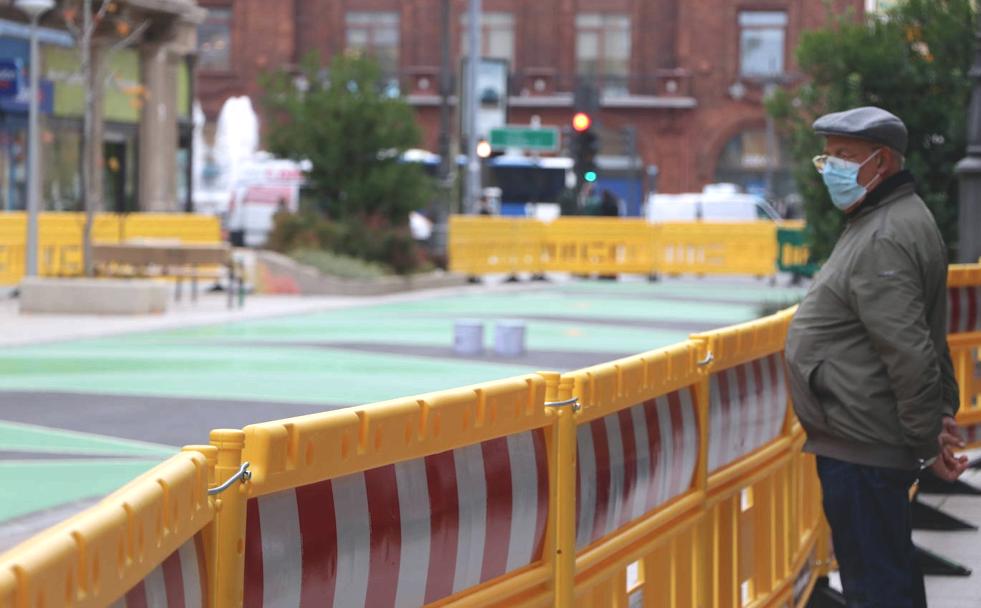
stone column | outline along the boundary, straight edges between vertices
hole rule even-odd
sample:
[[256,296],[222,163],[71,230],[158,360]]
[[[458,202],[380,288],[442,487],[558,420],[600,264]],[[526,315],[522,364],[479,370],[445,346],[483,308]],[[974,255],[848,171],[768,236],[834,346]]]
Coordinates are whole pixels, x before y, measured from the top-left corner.
[[177,163],[176,154],[179,143],[177,123],[177,79],[178,67],[181,57],[171,52],[170,44],[147,44],[141,48],[141,64],[146,94],[141,118],[139,148],[139,207],[141,211],[154,212],[177,212],[183,207],[177,199]]

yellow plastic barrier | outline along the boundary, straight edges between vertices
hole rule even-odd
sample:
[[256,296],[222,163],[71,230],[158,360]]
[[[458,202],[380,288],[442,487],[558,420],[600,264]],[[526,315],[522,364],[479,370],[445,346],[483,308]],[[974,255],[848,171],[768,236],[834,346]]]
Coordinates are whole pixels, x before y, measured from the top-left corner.
[[545,225],[540,222],[525,219],[477,216],[451,216],[449,224],[450,237],[449,248],[451,270],[470,275],[527,272],[537,273],[542,271],[542,250]]
[[[190,447],[88,511],[49,530],[0,557],[0,608],[56,605],[103,606],[125,595],[126,603],[180,588],[188,605],[257,607],[284,604],[482,606],[621,606],[804,607],[816,582],[833,566],[829,532],[821,512],[820,489],[812,457],[801,452],[805,435],[790,410],[781,354],[793,309],[759,320],[694,336],[684,343],[565,374],[547,372],[360,407],[212,432],[212,446]],[[981,423],[976,381],[981,265],[951,266],[951,347],[966,400],[958,417],[975,443]],[[238,473],[248,461],[253,478],[209,499],[203,489]],[[502,243],[501,229],[488,243]]]
[[804,435],[793,421],[786,389],[782,351],[789,322],[793,314],[792,309],[761,320],[695,336],[706,351],[709,391],[709,434],[706,532],[713,541],[711,556],[713,595],[710,606],[799,605],[809,594],[816,579],[814,568],[827,557],[819,556],[818,539],[825,534],[818,509],[820,493],[813,472],[813,459],[800,453]]
[[655,247],[653,226],[644,220],[601,217],[570,217],[558,219],[543,226],[544,270],[585,274],[650,273],[655,266]]
[[77,607],[107,606],[125,596],[132,605],[146,604],[147,595],[159,597],[179,595],[185,606],[208,606],[208,571],[203,530],[214,516],[214,505],[207,493],[210,476],[209,455],[196,451],[185,451],[172,457],[82,513],[59,524],[0,556],[0,608],[72,606]]
[[576,524],[559,543],[560,549],[576,552],[574,588],[567,589],[567,601],[555,603],[560,606],[626,606],[638,601],[647,606],[702,606],[709,595],[709,582],[701,565],[705,555],[702,522],[705,501],[704,448],[705,411],[698,406],[702,375],[696,364],[698,343],[686,343],[573,372],[563,377],[571,381],[569,389],[581,398],[582,410],[576,414],[573,428],[579,489],[574,500]]
[[657,267],[660,272],[672,274],[688,273],[707,274],[745,274],[757,276],[769,276],[776,273],[777,248],[775,223],[766,221],[758,222],[722,223],[699,222],[693,223],[666,223],[657,225]]
[[642,219],[594,217],[565,217],[546,223],[531,219],[476,216],[452,216],[449,225],[449,257],[451,270],[472,275],[527,272],[535,274],[545,271],[568,272],[580,274],[651,274],[665,273],[773,275],[777,267],[777,225],[772,222],[711,223],[705,222],[652,224]]
[[[185,214],[131,214],[123,216],[112,214],[101,214],[96,217],[92,235],[93,242],[116,243],[139,239],[168,239],[191,243],[221,242],[220,224],[217,217]],[[39,214],[38,270],[42,276],[72,276],[80,274],[83,268],[82,249],[85,214],[48,212]],[[25,266],[26,216],[23,212],[0,213],[0,285],[15,285],[22,278]]]
[[549,460],[554,412],[545,405],[546,381],[543,376],[530,375],[480,385],[321,414],[246,426],[242,459],[254,464],[243,520],[231,534],[245,535],[244,568],[234,566],[240,589],[227,588],[218,605],[289,605],[299,598],[323,605],[501,605],[549,605],[552,593],[552,555],[546,538],[553,533],[557,502],[549,499],[554,461]]
[[136,213],[119,216],[120,228],[119,242],[138,239],[176,239],[184,243],[211,243],[222,242],[220,220],[214,216],[188,214]]
[[965,430],[968,442],[974,447],[981,445],[981,370],[979,366],[979,353],[981,349],[981,264],[950,265],[948,276],[948,342],[960,393],[960,407],[957,420]]

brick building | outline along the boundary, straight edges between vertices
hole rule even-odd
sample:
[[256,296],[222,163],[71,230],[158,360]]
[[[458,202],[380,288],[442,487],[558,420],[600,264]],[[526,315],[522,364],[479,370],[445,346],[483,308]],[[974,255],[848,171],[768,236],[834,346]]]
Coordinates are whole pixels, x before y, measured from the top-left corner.
[[[785,160],[777,151],[769,162],[767,150],[782,148],[772,136],[768,141],[762,100],[766,86],[794,84],[800,80],[793,53],[803,31],[820,27],[828,20],[825,3],[779,0],[483,0],[483,55],[509,62],[508,123],[527,124],[537,115],[543,125],[567,125],[573,112],[573,91],[577,81],[593,81],[601,91],[598,117],[604,137],[602,154],[618,155],[614,137],[627,126],[636,129],[636,151],[650,175],[656,174],[658,192],[694,191],[713,181],[734,181],[751,190],[761,189],[769,169],[775,191],[786,191],[791,187]],[[199,57],[196,93],[212,122],[228,95],[248,94],[257,103],[260,91],[255,77],[261,70],[294,63],[311,50],[327,57],[351,47],[364,49],[378,57],[389,77],[417,110],[427,150],[438,151],[441,0],[199,0],[211,13],[199,30]],[[465,43],[466,1],[451,0],[451,64],[457,73]],[[859,18],[865,9],[864,0],[833,0],[834,12],[851,11]]]

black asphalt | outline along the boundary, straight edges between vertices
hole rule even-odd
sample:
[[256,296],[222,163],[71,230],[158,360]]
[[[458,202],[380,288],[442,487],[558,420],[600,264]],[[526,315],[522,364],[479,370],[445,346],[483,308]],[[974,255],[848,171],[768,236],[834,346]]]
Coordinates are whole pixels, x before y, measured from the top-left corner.
[[545,371],[569,371],[628,356],[636,353],[579,352],[544,350],[530,350],[519,356],[504,356],[495,354],[491,348],[478,355],[457,355],[448,347],[350,342],[283,341],[258,341],[227,343],[251,348],[274,347],[305,348],[322,348],[439,359],[448,359],[501,364],[509,364],[533,367]]
[[332,404],[261,402],[209,399],[187,399],[152,396],[131,396],[62,392],[2,391],[0,395],[0,420],[5,420],[176,446],[208,443],[207,431],[214,428],[241,428],[252,423],[320,412],[344,406]]

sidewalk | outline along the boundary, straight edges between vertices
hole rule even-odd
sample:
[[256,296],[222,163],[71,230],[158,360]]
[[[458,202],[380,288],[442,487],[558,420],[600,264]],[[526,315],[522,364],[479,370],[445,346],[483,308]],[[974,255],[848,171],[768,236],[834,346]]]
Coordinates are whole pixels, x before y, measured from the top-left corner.
[[256,295],[247,296],[244,307],[231,309],[227,308],[227,295],[223,293],[202,293],[197,302],[171,301],[168,311],[159,315],[87,315],[19,314],[17,299],[7,296],[0,300],[0,346],[21,346],[69,340],[102,337],[138,332],[174,329],[261,319],[389,303],[421,300],[440,295],[451,295],[484,289],[497,290],[525,290],[541,288],[541,284],[499,284],[495,285],[454,287],[381,296],[328,296],[306,297],[302,296]]

